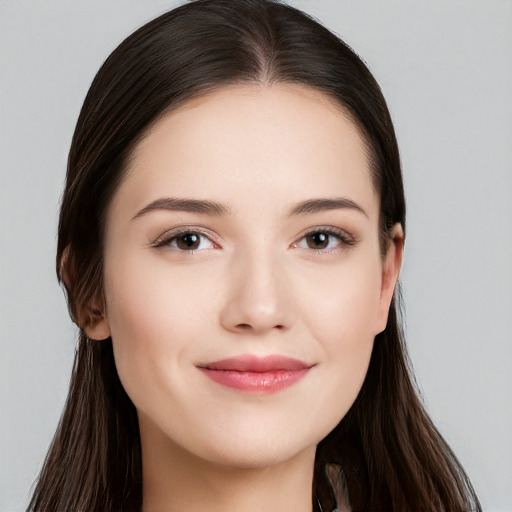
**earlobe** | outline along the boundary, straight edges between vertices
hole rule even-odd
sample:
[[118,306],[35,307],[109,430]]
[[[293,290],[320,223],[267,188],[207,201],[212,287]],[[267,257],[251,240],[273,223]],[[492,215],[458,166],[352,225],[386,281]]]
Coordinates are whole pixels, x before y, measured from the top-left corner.
[[89,339],[96,340],[104,340],[110,337],[110,329],[105,312],[105,302],[100,293],[92,302],[84,305],[76,302],[73,297],[74,278],[70,261],[70,252],[69,246],[64,249],[61,261],[59,275],[64,284],[68,294],[68,300],[70,304],[70,310],[72,317],[75,322],[85,333]]
[[399,275],[403,257],[404,235],[403,229],[400,223],[396,223],[392,228],[390,232],[390,241],[383,264],[378,322],[376,335],[386,328],[389,310]]
[[87,310],[80,320],[80,326],[84,331],[88,338],[94,340],[104,340],[110,337],[110,329],[108,320],[102,311],[87,306],[83,309]]
[[110,329],[106,313],[105,300],[100,291],[92,301],[80,307],[78,311],[78,325],[82,328],[89,339],[96,340],[104,340],[110,337]]

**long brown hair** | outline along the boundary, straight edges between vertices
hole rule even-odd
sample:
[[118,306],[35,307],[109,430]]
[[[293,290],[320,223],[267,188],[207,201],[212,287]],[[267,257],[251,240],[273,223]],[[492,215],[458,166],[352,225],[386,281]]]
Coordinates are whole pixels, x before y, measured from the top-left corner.
[[[95,77],[80,113],[69,154],[66,186],[62,201],[58,235],[57,274],[65,283],[70,313],[79,326],[84,326],[84,311],[94,311],[103,294],[103,228],[107,208],[121,180],[133,147],[160,116],[193,98],[232,83],[300,83],[333,97],[359,128],[367,146],[374,185],[380,196],[382,240],[392,225],[400,222],[405,230],[405,204],[398,147],[391,119],[380,88],[366,66],[347,45],[310,17],[291,7],[268,0],[196,0],[158,17],[132,34],[111,54]],[[425,412],[415,388],[399,323],[399,292],[395,292],[386,329],[376,337],[367,376],[355,402],[340,424],[318,445],[313,486],[313,509],[328,511],[335,507],[333,492],[324,475],[330,462],[337,465],[346,482],[353,511],[481,511],[480,504],[462,467]],[[111,340],[96,341],[88,339],[81,328],[67,402],[29,506],[29,511],[140,511],[142,500],[141,448],[136,410],[118,379]]]

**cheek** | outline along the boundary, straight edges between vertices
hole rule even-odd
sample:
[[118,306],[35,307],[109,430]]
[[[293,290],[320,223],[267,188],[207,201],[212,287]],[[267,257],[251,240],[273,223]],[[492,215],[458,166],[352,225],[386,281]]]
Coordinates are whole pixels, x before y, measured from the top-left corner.
[[[196,284],[202,280],[192,280],[183,272],[171,272],[160,264],[148,258],[139,260],[115,257],[109,260],[116,263],[109,268],[107,257],[105,290],[107,306],[107,315],[110,327],[117,370],[124,388],[136,406],[144,409],[148,399],[147,391],[154,387],[162,387],[169,390],[173,387],[172,377],[179,373],[179,368],[190,355],[193,345],[189,342],[205,336],[205,318],[211,316],[205,308],[212,307],[211,301],[207,301],[207,294],[204,289],[199,293]],[[198,321],[198,311],[201,311],[201,326]]]
[[380,266],[378,262],[372,265],[355,265],[330,272],[328,277],[320,278],[315,281],[315,293],[310,289],[310,299],[307,306],[303,303],[304,320],[321,348],[326,371],[323,392],[317,404],[319,414],[325,415],[328,410],[331,415],[330,424],[332,429],[341,420],[357,397],[367,372],[375,336],[375,324],[378,317],[380,289]]
[[376,333],[375,326],[379,313],[381,282],[381,264],[376,258],[366,257],[366,262],[364,256],[357,261],[351,261],[346,264],[331,268],[326,272],[316,274],[315,279],[308,278],[303,284],[303,290],[298,291],[297,295],[303,298],[307,298],[308,303],[303,304],[302,310],[307,313],[307,318],[312,330],[320,340],[325,340],[326,350],[337,352],[337,347],[353,345],[357,348],[363,340],[369,339],[373,340]]

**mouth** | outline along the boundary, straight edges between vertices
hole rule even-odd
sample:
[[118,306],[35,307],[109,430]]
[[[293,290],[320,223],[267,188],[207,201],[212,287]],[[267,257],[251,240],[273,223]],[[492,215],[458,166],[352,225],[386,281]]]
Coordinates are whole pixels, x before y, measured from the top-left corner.
[[309,364],[296,359],[278,355],[260,357],[249,355],[235,357],[221,360],[198,366],[203,373],[217,384],[243,392],[258,394],[270,394],[291,386],[303,378],[314,365]]

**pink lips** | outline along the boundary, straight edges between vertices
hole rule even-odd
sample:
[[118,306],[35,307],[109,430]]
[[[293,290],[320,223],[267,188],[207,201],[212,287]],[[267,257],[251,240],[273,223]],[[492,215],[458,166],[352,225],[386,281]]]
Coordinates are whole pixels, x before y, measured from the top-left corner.
[[277,355],[262,357],[246,355],[225,359],[203,365],[198,367],[202,372],[215,382],[227,387],[246,392],[260,394],[273,393],[292,385],[305,376],[312,366],[296,359]]

